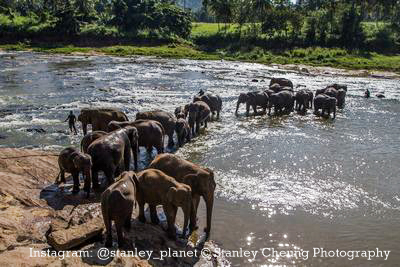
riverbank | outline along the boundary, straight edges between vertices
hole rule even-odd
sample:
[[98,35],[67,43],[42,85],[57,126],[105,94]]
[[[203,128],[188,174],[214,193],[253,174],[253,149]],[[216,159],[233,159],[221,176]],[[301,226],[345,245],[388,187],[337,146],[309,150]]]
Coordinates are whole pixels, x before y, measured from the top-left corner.
[[251,62],[265,64],[278,64],[292,70],[294,66],[301,66],[319,67],[341,69],[349,71],[349,75],[353,76],[352,71],[355,71],[354,76],[374,76],[376,73],[389,72],[388,76],[397,76],[400,72],[400,55],[384,55],[372,52],[372,53],[351,52],[343,49],[335,48],[317,48],[296,49],[280,51],[268,51],[261,49],[254,49],[250,51],[239,51],[231,52],[224,50],[218,50],[211,52],[205,51],[191,45],[175,44],[153,46],[119,45],[115,45],[99,47],[64,45],[30,45],[20,43],[16,44],[4,44],[0,45],[0,50],[11,51],[30,51],[48,53],[91,55],[135,56],[154,56],[166,58],[182,58],[200,60],[232,60],[246,62]]
[[[47,265],[80,266],[118,266],[122,265],[137,266],[175,266],[179,265],[200,266],[226,266],[227,262],[222,258],[213,257],[210,261],[201,256],[197,257],[165,257],[162,261],[157,258],[162,251],[199,251],[199,244],[193,245],[197,241],[192,237],[187,243],[175,242],[169,239],[161,227],[148,224],[144,224],[132,218],[132,228],[124,234],[133,245],[132,250],[145,251],[153,251],[152,257],[124,257],[122,253],[114,257],[105,257],[98,253],[104,247],[101,238],[104,227],[100,206],[98,193],[87,200],[83,193],[76,195],[70,195],[71,181],[59,188],[52,184],[58,173],[57,153],[26,149],[0,148],[0,266],[43,266]],[[214,251],[216,245],[210,240],[200,246]],[[134,210],[133,218],[137,216],[138,211]],[[74,250],[83,253],[73,255]],[[112,238],[116,240],[115,231]]]

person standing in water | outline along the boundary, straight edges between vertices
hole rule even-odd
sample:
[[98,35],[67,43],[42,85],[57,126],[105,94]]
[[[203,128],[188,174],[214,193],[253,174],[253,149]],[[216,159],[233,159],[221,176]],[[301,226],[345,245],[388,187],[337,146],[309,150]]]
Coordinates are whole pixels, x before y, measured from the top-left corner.
[[364,97],[367,98],[371,97],[370,96],[370,91],[367,89],[364,93]]
[[76,120],[76,116],[73,113],[73,111],[70,111],[70,113],[65,121],[65,122],[68,121],[70,132],[72,133],[73,129],[76,136],[77,135],[77,131],[75,125]]

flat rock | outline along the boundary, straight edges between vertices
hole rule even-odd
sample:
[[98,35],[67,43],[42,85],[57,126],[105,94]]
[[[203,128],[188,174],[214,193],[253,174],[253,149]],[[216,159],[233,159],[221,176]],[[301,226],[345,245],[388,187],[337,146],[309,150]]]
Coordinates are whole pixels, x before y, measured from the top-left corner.
[[100,220],[94,220],[80,225],[76,225],[66,229],[51,232],[47,237],[47,241],[49,245],[50,245],[58,251],[67,250],[81,245],[87,241],[97,236],[101,235],[103,230],[103,226]]

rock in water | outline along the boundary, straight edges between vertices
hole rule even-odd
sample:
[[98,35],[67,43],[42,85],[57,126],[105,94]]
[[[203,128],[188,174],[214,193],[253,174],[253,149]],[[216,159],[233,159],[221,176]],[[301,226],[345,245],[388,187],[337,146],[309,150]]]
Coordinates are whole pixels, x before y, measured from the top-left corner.
[[47,238],[48,245],[50,245],[58,251],[67,250],[78,246],[93,238],[102,234],[103,228],[101,220],[93,220],[89,222],[79,225],[73,226],[68,229],[55,231],[49,234]]

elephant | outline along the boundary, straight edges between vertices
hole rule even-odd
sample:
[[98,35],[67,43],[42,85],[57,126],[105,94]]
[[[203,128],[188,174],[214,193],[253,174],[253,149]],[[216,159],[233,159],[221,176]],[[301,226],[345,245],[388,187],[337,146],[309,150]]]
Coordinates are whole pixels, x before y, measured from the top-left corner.
[[164,138],[165,132],[163,126],[158,121],[150,120],[135,120],[137,121],[120,122],[114,121],[110,122],[108,126],[108,130],[111,131],[116,130],[114,129],[124,128],[128,126],[132,126],[137,128],[139,136],[138,142],[138,146],[142,146],[146,148],[149,154],[152,150],[153,145],[156,148],[158,153],[164,153]]
[[342,109],[343,107],[344,109],[345,103],[345,99],[347,92],[343,89],[339,89],[338,92],[336,99],[337,97],[337,104],[338,108]]
[[176,128],[175,130],[177,134],[178,138],[178,144],[180,148],[184,143],[186,139],[187,142],[190,142],[191,137],[190,136],[191,132],[190,131],[190,127],[186,120],[182,118],[179,118],[176,123]]
[[222,100],[220,96],[219,95],[215,95],[208,93],[207,94],[203,94],[199,96],[195,96],[193,100],[193,102],[202,101],[206,103],[209,107],[213,116],[215,116],[215,113],[217,113],[217,118],[218,120],[220,116],[220,112],[222,108]]
[[235,113],[236,115],[238,114],[238,110],[241,103],[246,103],[246,116],[249,116],[250,105],[252,107],[254,111],[254,115],[258,114],[257,113],[257,106],[262,107],[265,113],[268,105],[269,99],[268,93],[261,91],[257,92],[256,90],[256,92],[242,93],[240,94],[238,99],[237,101],[237,105]]
[[269,110],[268,115],[271,115],[271,109],[273,106],[276,114],[283,112],[282,111],[283,108],[287,114],[294,110],[294,103],[295,99],[292,92],[285,90],[278,93],[272,94],[269,99],[269,103],[268,106]]
[[158,121],[163,126],[165,133],[168,137],[168,146],[172,147],[174,144],[173,136],[175,129],[176,119],[173,114],[170,113],[165,111],[157,110],[156,111],[140,112],[139,111],[136,115],[136,120],[151,120]]
[[376,96],[378,98],[385,98],[385,97],[384,93],[377,93]]
[[180,106],[175,109],[174,113],[177,119],[182,118],[186,119],[186,118],[188,114],[188,112],[189,104],[184,105],[186,106]]
[[173,177],[169,176],[160,170],[150,168],[138,173],[139,188],[137,196],[137,200],[139,205],[139,221],[144,222],[146,221],[144,213],[144,207],[145,203],[148,203],[150,210],[152,224],[158,224],[159,220],[157,216],[156,205],[162,205],[167,218],[168,227],[167,231],[170,238],[176,239],[175,222],[178,207],[182,208],[184,215],[184,224],[182,234],[182,238],[185,238],[187,228],[192,206],[192,192],[191,187],[183,183],[176,181]]
[[[137,162],[138,148],[138,130],[134,127],[129,126],[122,129],[118,129],[96,140],[89,146],[88,151],[92,158],[93,162],[92,170],[93,178],[93,188],[98,188],[98,171],[103,171],[109,184],[113,184],[115,175],[116,177],[124,170],[129,172],[131,156],[131,150],[133,154],[135,170],[137,170],[138,160]],[[121,168],[123,163],[124,169]]]
[[82,152],[87,153],[87,150],[90,144],[95,140],[107,134],[107,132],[101,131],[93,131],[93,132],[86,134],[82,139],[80,144],[81,150]]
[[270,82],[270,87],[275,84],[277,84],[281,86],[282,87],[288,87],[293,88],[293,83],[289,79],[283,78],[272,78]]
[[78,117],[78,121],[82,122],[82,127],[84,135],[88,134],[87,133],[87,125],[92,123],[92,131],[107,131],[107,126],[109,122],[113,120],[118,121],[128,121],[127,115],[121,111],[116,109],[104,108],[93,108],[89,109],[84,107]]
[[82,172],[85,179],[84,182],[84,190],[87,194],[87,197],[89,197],[90,191],[90,185],[92,178],[92,170],[91,172],[92,164],[92,159],[90,155],[83,153],[72,147],[69,147],[62,150],[59,155],[58,160],[59,167],[60,171],[56,179],[55,183],[59,183],[58,179],[61,178],[61,182],[64,183],[66,182],[65,177],[65,172],[68,172],[72,174],[74,184],[72,192],[75,194],[79,192],[80,183],[79,180],[79,173]]
[[[337,105],[339,108],[343,108],[345,104],[345,99],[347,92],[347,86],[345,91],[343,88],[337,89],[333,87],[326,87],[328,88],[316,90],[318,94],[325,94],[329,96],[334,97],[337,99]],[[333,84],[337,87],[339,87],[339,85],[335,84]]]
[[[200,128],[200,124],[204,123],[206,129],[207,127],[207,123],[210,119],[210,117],[211,111],[209,107],[205,102],[201,101],[198,101],[190,104],[188,109],[189,113],[189,119],[188,117],[189,124],[191,128],[192,134],[192,136],[195,136],[195,130],[197,134],[199,134]],[[196,125],[196,130],[195,128]]]
[[329,85],[325,88],[327,88],[331,87],[336,89],[337,90],[343,89],[344,90],[347,92],[347,85],[342,84],[338,84],[334,83],[334,84]]
[[314,99],[314,113],[317,114],[318,110],[322,108],[322,112],[321,116],[324,116],[324,113],[327,112],[329,117],[330,115],[330,114],[333,110],[333,119],[335,119],[336,115],[336,109],[337,99],[328,95],[324,94],[318,94]]
[[149,168],[159,169],[168,175],[176,179],[178,182],[186,184],[190,186],[192,191],[192,202],[190,223],[189,227],[191,231],[196,230],[196,221],[197,211],[200,199],[202,196],[206,204],[207,212],[207,225],[205,229],[208,238],[211,228],[211,221],[213,208],[214,194],[216,186],[214,178],[214,173],[211,169],[202,167],[179,157],[173,154],[165,153],[166,154],[157,155],[155,159],[150,163]]
[[309,109],[310,105],[312,109],[313,93],[309,90],[304,89],[297,91],[295,95],[296,106],[295,109],[299,111],[302,110],[304,113],[308,107]]
[[131,225],[131,218],[134,205],[136,206],[136,199],[139,182],[135,173],[131,171],[127,172],[123,172],[118,180],[104,191],[101,196],[101,206],[102,214],[106,230],[106,236],[105,247],[112,247],[112,221],[114,221],[117,233],[119,248],[123,247],[124,243],[123,231],[123,227],[130,229]]

